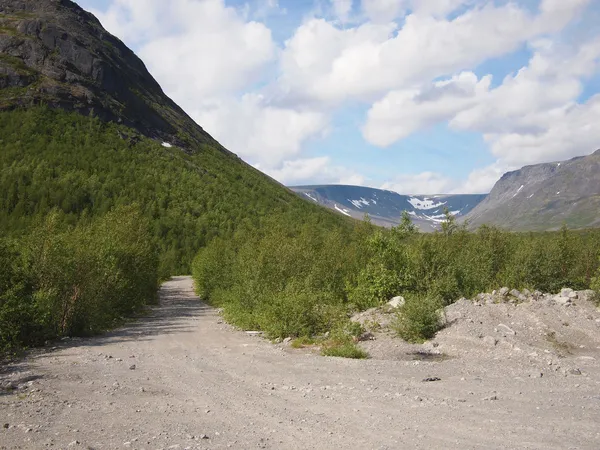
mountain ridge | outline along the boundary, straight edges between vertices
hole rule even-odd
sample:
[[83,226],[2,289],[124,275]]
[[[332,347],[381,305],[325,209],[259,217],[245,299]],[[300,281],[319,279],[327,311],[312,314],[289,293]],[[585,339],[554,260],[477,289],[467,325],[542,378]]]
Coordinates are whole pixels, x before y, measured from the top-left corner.
[[177,273],[189,273],[191,261],[198,250],[216,237],[230,237],[240,229],[258,230],[265,223],[278,223],[292,229],[310,224],[315,227],[351,229],[353,222],[315,205],[307,204],[278,182],[245,162],[216,141],[167,96],[139,58],[118,39],[106,31],[95,17],[70,0],[0,0],[0,208],[0,238],[26,235],[53,210],[71,227],[82,221],[95,220],[122,205],[137,205],[151,226],[152,238],[160,256],[160,276],[164,277]]
[[70,0],[0,0],[0,110],[35,104],[42,104],[78,112],[84,115],[95,115],[106,121],[114,121],[135,129],[145,136],[161,140],[189,151],[202,144],[209,144],[226,153],[230,153],[199,126],[173,101],[165,94],[157,81],[153,78],[140,58],[120,40],[105,30],[96,17]]
[[486,194],[448,194],[426,195],[404,195],[393,191],[359,186],[334,184],[332,185],[316,185],[294,186],[289,188],[303,198],[329,208],[341,214],[358,219],[362,219],[366,213],[373,223],[388,227],[397,225],[400,221],[405,210],[410,216],[413,222],[422,231],[431,232],[439,228],[439,224],[444,220],[444,209],[446,208],[458,218],[463,216],[485,198]]
[[588,155],[575,157],[565,161],[558,161],[525,166],[518,170],[507,172],[500,178],[484,201],[466,215],[465,219],[474,227],[485,224],[498,226],[516,231],[542,231],[555,230],[566,224],[570,228],[600,227],[600,149]]

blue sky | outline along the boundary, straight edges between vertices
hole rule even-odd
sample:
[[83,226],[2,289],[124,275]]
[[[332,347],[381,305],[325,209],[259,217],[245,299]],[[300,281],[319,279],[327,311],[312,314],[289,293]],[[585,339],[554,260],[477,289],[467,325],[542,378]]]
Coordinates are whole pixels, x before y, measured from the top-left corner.
[[600,43],[600,0],[426,0],[170,0],[78,0],[82,6],[97,15],[106,28],[135,50],[169,95],[219,141],[253,165],[288,185],[335,183],[367,185],[407,193],[487,192],[504,172],[529,164],[565,159],[600,149]]

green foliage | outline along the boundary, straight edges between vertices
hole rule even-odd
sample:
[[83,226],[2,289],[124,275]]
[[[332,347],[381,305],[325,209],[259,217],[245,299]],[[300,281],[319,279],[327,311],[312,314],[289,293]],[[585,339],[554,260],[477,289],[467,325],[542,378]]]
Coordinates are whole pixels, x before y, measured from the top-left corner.
[[320,342],[316,339],[311,337],[303,336],[302,336],[291,341],[290,346],[297,349],[300,348],[309,347],[314,345]]
[[600,231],[574,232],[564,229],[559,232],[515,234],[484,226],[472,234],[448,218],[448,226],[439,233],[419,234],[407,219],[391,230],[378,229],[368,223],[325,229],[315,222],[300,226],[284,215],[264,222],[263,227],[238,231],[232,239],[216,239],[199,252],[194,263],[194,276],[198,291],[215,305],[223,307],[226,318],[242,328],[264,330],[269,337],[314,337],[330,330],[330,339],[323,344],[323,348],[353,345],[353,334],[343,331],[352,312],[380,305],[399,294],[409,299],[396,324],[398,333],[410,341],[418,341],[432,337],[442,324],[438,310],[462,297],[470,297],[504,286],[554,292],[563,287],[587,288],[599,268]]
[[443,303],[439,300],[424,296],[412,296],[407,299],[405,304],[401,307],[393,324],[393,328],[401,338],[410,342],[422,342],[435,336],[444,324],[443,318],[441,314]]
[[119,207],[96,220],[82,219],[77,226],[66,225],[61,212],[53,211],[25,237],[9,242],[5,240],[0,243],[0,260],[6,268],[0,281],[0,351],[4,352],[31,345],[38,345],[49,339],[60,336],[89,335],[103,331],[117,324],[125,316],[138,312],[156,297],[158,258],[148,229],[149,225],[136,207]]
[[76,224],[84,214],[92,218],[101,217],[116,206],[138,204],[144,217],[149,221],[153,242],[159,250],[161,279],[176,274],[189,273],[191,262],[196,253],[215,237],[231,238],[238,228],[258,228],[269,216],[291,213],[298,224],[313,216],[324,227],[336,228],[349,220],[304,201],[265,176],[236,157],[208,144],[187,153],[178,148],[163,148],[160,142],[145,138],[125,127],[72,113],[37,107],[30,110],[0,111],[0,235],[11,237],[28,233],[33,224],[55,208],[63,212],[61,220],[70,225]]
[[343,342],[345,343],[323,346],[321,353],[324,356],[339,357],[355,359],[363,359],[368,358],[368,353],[360,348],[355,344],[351,342]]
[[406,214],[405,214],[400,225],[389,230],[377,230],[366,238],[367,247],[366,252],[370,257],[356,276],[347,283],[348,297],[357,309],[365,309],[376,306],[405,290],[412,284],[410,266],[409,247],[405,244],[417,235],[417,231]]
[[347,310],[345,298],[345,280],[355,268],[355,248],[352,242],[354,234],[351,228],[324,229],[317,221],[300,226],[290,216],[279,216],[270,220],[264,228],[238,231],[232,239],[215,239],[199,252],[193,263],[193,274],[197,291],[213,305],[223,307],[225,317],[240,327],[263,330],[270,338],[310,336],[327,331],[336,323],[344,318]]

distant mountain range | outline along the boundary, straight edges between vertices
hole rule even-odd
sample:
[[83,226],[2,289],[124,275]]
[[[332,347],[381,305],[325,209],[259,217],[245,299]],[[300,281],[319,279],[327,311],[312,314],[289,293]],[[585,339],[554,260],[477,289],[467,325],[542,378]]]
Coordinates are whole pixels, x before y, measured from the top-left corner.
[[540,230],[555,230],[565,224],[570,228],[587,228],[600,226],[600,149],[591,155],[573,158],[567,161],[538,164],[524,167],[522,169],[504,174],[486,198],[464,218],[474,227],[484,224],[491,224],[515,231]]
[[307,200],[324,206],[346,216],[361,219],[367,214],[374,224],[390,227],[398,224],[405,210],[421,231],[430,232],[439,229],[446,208],[460,221],[467,221],[471,229],[486,224],[514,231],[544,231],[557,230],[564,224],[573,229],[600,227],[600,149],[593,154],[564,161],[526,166],[519,170],[505,173],[489,194],[439,195],[404,195],[390,191],[365,187],[341,185],[323,185],[290,187],[295,193]]
[[408,212],[414,223],[422,231],[429,232],[437,230],[444,219],[444,209],[446,208],[458,218],[467,214],[487,196],[483,194],[416,196],[404,195],[391,191],[366,187],[342,185],[317,185],[313,186],[301,186],[291,187],[292,190],[305,199],[324,206],[344,215],[360,219],[367,213],[374,224],[391,227],[398,224],[404,211]]

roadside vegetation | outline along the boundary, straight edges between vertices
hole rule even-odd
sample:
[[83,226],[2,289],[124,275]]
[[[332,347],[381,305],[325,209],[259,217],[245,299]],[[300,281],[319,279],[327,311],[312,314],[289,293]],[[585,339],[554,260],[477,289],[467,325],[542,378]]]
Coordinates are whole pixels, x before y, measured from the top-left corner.
[[75,226],[65,224],[63,214],[54,210],[23,239],[0,239],[0,354],[12,352],[24,346],[42,345],[47,340],[63,336],[86,336],[101,332],[121,323],[123,318],[140,312],[146,304],[153,302],[156,296],[158,259],[148,229],[148,224],[141,215],[137,207],[121,207],[94,221],[83,219]]
[[[281,218],[263,229],[242,231],[231,239],[215,239],[199,252],[193,264],[193,273],[198,293],[213,305],[222,307],[227,320],[245,329],[263,330],[269,338],[296,337],[297,346],[307,342],[322,344],[324,354],[344,353],[349,356],[359,333],[333,333],[349,327],[349,317],[355,312],[382,305],[396,295],[406,296],[406,304],[400,308],[394,326],[398,334],[406,340],[417,342],[432,338],[444,323],[440,309],[462,297],[471,298],[481,292],[489,292],[507,285],[513,288],[556,292],[565,286],[577,289],[599,288],[600,230],[570,231],[565,228],[557,232],[539,233],[512,233],[485,226],[471,233],[449,215],[438,233],[418,233],[407,216],[398,227],[386,231],[363,222],[351,229],[329,230],[307,225],[296,229]],[[329,331],[329,338],[318,338]]]
[[197,251],[218,236],[227,242],[238,229],[263,229],[261,223],[273,215],[288,214],[296,225],[305,221],[327,229],[351,227],[351,221],[306,202],[230,154],[206,144],[191,155],[175,147],[168,148],[125,127],[77,114],[41,107],[0,112],[0,310],[0,354],[39,344],[56,337],[88,335],[103,331],[122,322],[123,317],[135,314],[154,301],[158,283],[172,275],[190,273],[192,260]]
[[355,312],[382,305],[397,294],[407,298],[394,324],[397,334],[410,341],[430,339],[443,323],[439,309],[459,299],[504,287],[555,292],[564,287],[600,290],[600,230],[541,233],[511,233],[485,226],[471,233],[449,216],[437,234],[418,233],[407,215],[398,227],[387,230],[343,217],[301,199],[232,156],[207,146],[192,155],[143,137],[123,127],[82,116],[41,107],[0,113],[0,350],[1,354],[59,337],[89,335],[109,329],[153,303],[160,279],[192,271],[199,296],[222,309],[226,320],[245,329],[262,331],[271,339],[293,337],[297,345],[318,345],[325,356],[366,357],[356,344],[365,330],[348,320]]

